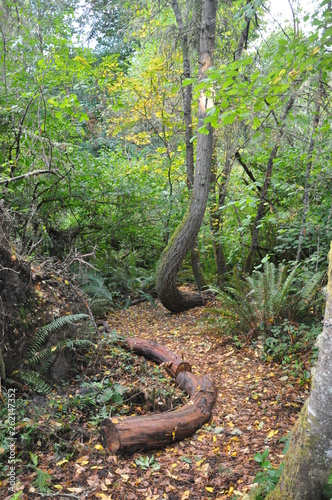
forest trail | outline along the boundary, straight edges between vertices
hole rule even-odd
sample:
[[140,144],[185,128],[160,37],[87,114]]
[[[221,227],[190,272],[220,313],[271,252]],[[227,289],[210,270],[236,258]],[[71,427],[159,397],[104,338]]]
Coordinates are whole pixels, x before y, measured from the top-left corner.
[[208,375],[214,380],[218,394],[212,420],[192,436],[184,441],[154,452],[154,456],[161,468],[157,471],[142,471],[134,465],[134,460],[141,456],[151,456],[153,452],[137,453],[130,457],[116,457],[116,462],[119,481],[118,494],[113,494],[112,498],[142,498],[178,500],[192,499],[233,498],[248,491],[259,468],[253,458],[255,454],[269,448],[269,459],[273,466],[278,466],[282,460],[285,443],[278,441],[288,434],[307,395],[299,380],[289,373],[289,368],[263,360],[263,351],[260,345],[237,348],[231,338],[218,334],[218,329],[209,322],[211,304],[175,315],[169,313],[158,301],[156,306],[145,303],[114,312],[108,319],[110,327],[126,337],[131,335],[156,341],[178,354],[191,364],[194,373]]

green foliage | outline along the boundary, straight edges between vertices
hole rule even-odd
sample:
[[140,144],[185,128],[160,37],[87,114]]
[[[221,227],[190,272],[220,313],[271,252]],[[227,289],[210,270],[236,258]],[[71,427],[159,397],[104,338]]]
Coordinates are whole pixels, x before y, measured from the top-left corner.
[[276,361],[286,363],[290,362],[292,356],[298,354],[302,351],[310,350],[310,349],[314,344],[317,337],[321,332],[322,328],[320,323],[316,324],[306,324],[302,323],[298,324],[285,319],[280,325],[274,326],[271,328],[269,336],[264,341],[264,350],[268,358],[271,357]]
[[45,471],[37,467],[39,459],[37,455],[31,452],[29,452],[29,453],[33,468],[34,468],[37,474],[37,476],[35,480],[34,480],[32,484],[42,493],[49,493],[51,492],[50,488],[52,480],[52,477]]
[[71,338],[59,341],[55,345],[48,347],[43,347],[53,333],[68,325],[72,325],[77,321],[88,318],[87,314],[77,314],[60,317],[50,323],[38,329],[28,347],[26,356],[24,361],[25,365],[32,368],[21,369],[17,377],[29,386],[30,390],[34,391],[40,394],[45,394],[51,391],[50,385],[45,381],[45,377],[49,368],[54,360],[55,355],[67,348],[69,349],[82,348],[95,345],[88,339],[75,339]]
[[82,278],[82,287],[84,291],[89,297],[89,305],[94,315],[98,315],[100,313],[104,313],[114,305],[113,295],[105,285],[105,278],[102,278],[100,274],[86,273]]
[[160,469],[160,465],[158,463],[155,459],[154,455],[150,456],[152,457],[146,456],[141,456],[136,459],[135,460],[135,464],[139,466],[142,470],[146,470],[150,468],[153,471],[157,471]]
[[[269,337],[273,328],[283,324],[284,320],[295,321],[304,317],[314,319],[312,312],[313,301],[322,277],[320,273],[315,274],[304,285],[297,267],[289,271],[283,263],[276,267],[273,263],[266,260],[262,271],[255,270],[252,275],[244,279],[236,271],[232,278],[232,285],[228,285],[217,297],[223,303],[220,312],[222,317],[221,324],[229,331],[236,331],[252,335],[261,332],[264,336]],[[279,332],[275,329],[271,337]]]
[[283,463],[277,468],[279,469],[274,469],[270,462],[267,458],[269,454],[269,450],[267,449],[262,453],[257,453],[254,455],[254,459],[259,465],[263,470],[257,473],[255,477],[254,482],[259,484],[257,491],[253,496],[256,500],[263,500],[268,493],[274,489],[280,477],[281,473],[283,469]]
[[332,470],[331,473],[329,477],[328,482],[323,491],[323,498],[327,500],[331,500],[332,496]]
[[87,318],[89,316],[85,314],[78,314],[74,315],[69,315],[60,317],[56,319],[50,323],[38,329],[28,347],[27,352],[27,363],[30,364],[35,361],[39,361],[38,357],[40,349],[47,340],[51,334],[67,325],[72,324],[76,321]]

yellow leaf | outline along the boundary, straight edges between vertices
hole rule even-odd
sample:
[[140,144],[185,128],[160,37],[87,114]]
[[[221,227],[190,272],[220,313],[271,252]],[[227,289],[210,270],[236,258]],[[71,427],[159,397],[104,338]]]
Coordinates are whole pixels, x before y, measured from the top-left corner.
[[73,493],[79,493],[83,492],[83,488],[73,487],[71,488],[67,488],[67,490]]
[[0,447],[0,454],[3,454],[5,451],[6,450],[2,447]]
[[233,493],[234,489],[234,488],[232,485],[229,489],[228,493],[229,495]]
[[89,462],[89,456],[87,455],[83,456],[82,456],[76,460],[76,463],[78,463],[82,464],[84,461],[84,465]]
[[59,461],[55,464],[58,466],[60,466],[68,462],[68,460],[66,459],[64,459]]
[[117,418],[113,418],[115,419],[112,419],[112,423],[115,424],[119,423],[119,420]]
[[176,463],[172,463],[171,466],[172,468],[176,468],[178,464]]
[[234,424],[231,422],[230,421],[228,425],[232,428],[234,427]]
[[129,480],[129,475],[127,474],[121,474],[121,477],[125,483],[126,482]]
[[54,352],[57,348],[57,346],[53,346],[51,349],[51,352]]
[[104,449],[102,445],[100,444],[96,444],[94,448],[100,451],[103,451]]
[[211,487],[205,487],[206,490],[211,493],[213,492],[213,488]]
[[237,452],[235,450],[231,455],[232,457],[236,457],[237,456]]
[[58,490],[62,490],[63,488],[63,486],[61,485],[54,485],[54,488]]
[[278,433],[278,430],[271,430],[268,434],[268,436],[266,437],[271,438]]
[[190,497],[190,491],[188,490],[186,491],[185,491],[181,497],[181,500],[188,500]]
[[198,467],[202,465],[201,464],[206,460],[206,458],[202,458],[204,459],[198,461],[196,464]]

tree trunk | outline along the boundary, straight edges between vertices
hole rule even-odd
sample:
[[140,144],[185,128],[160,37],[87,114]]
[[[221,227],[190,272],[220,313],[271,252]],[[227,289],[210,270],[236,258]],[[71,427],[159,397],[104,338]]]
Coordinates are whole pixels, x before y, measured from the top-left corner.
[[[226,260],[221,239],[223,227],[223,210],[222,208],[225,204],[229,180],[233,164],[232,158],[232,143],[229,134],[225,130],[226,142],[226,157],[225,162],[221,176],[221,181],[218,186],[217,179],[217,168],[216,161],[212,160],[211,189],[213,198],[215,201],[215,205],[211,208],[210,219],[210,228],[212,236],[212,241],[217,273],[217,283],[220,288],[223,283],[225,274],[227,273],[227,267]],[[219,190],[217,195],[217,185]]]
[[255,253],[257,248],[259,232],[260,223],[264,215],[265,206],[266,202],[267,194],[271,181],[274,160],[275,160],[279,147],[279,143],[277,143],[271,151],[266,170],[264,183],[260,195],[260,201],[254,223],[250,248],[245,262],[245,272],[251,273],[253,266],[253,262]]
[[332,365],[331,361],[332,355],[332,241],[329,256],[329,264],[326,306],[323,331],[319,339],[319,356],[315,369],[312,389],[308,400],[302,409],[294,429],[289,448],[284,461],[284,468],[277,486],[267,497],[268,500],[317,500],[321,498],[322,491],[328,480],[332,465]]
[[[190,194],[193,187],[194,179],[194,150],[192,138],[192,115],[191,111],[192,105],[192,84],[191,84],[183,87],[183,104],[185,131],[186,161],[187,186]],[[189,44],[186,26],[184,25],[179,5],[177,0],[172,0],[172,6],[181,38],[181,42],[183,61],[183,79],[191,79],[191,68],[189,52]],[[200,257],[197,240],[195,240],[190,250],[191,256],[191,262],[193,273],[198,290],[201,291],[206,285],[203,273],[201,268]]]
[[[158,297],[164,306],[172,312],[179,312],[202,304],[202,297],[198,294],[184,294],[177,289],[176,282],[176,277],[185,256],[194,243],[199,231],[204,215],[209,193],[213,137],[212,127],[208,123],[205,127],[208,131],[208,135],[197,132],[197,146],[196,165],[193,188],[188,208],[183,219],[163,252],[157,268],[156,285]],[[207,70],[213,65],[213,59],[215,40],[215,32],[217,0],[203,0],[202,7],[202,20],[200,40],[199,63],[199,82],[203,79]],[[198,107],[198,128],[203,127],[207,109],[212,108],[212,101],[206,97],[202,90],[199,98]]]
[[4,207],[0,205],[0,332],[2,333],[0,343],[0,359],[2,350],[3,359],[0,363],[2,368],[2,378],[4,378],[4,364],[9,372],[15,364],[19,353],[19,347],[22,346],[22,338],[18,338],[13,331],[13,323],[16,319],[21,305],[27,298],[29,294],[29,288],[31,277],[30,265],[16,252],[15,248],[9,239],[10,227],[10,220],[9,213]]
[[[296,259],[296,262],[299,262],[300,260],[305,233],[307,214],[309,210],[310,182],[310,176],[312,165],[312,160],[313,152],[315,144],[315,138],[316,130],[319,124],[320,114],[321,99],[322,89],[322,83],[319,81],[317,93],[316,98],[316,104],[313,123],[313,127],[308,150],[308,159],[306,171],[305,180],[303,203],[303,212],[298,244]],[[319,80],[322,78],[321,71],[319,75]]]
[[250,248],[246,259],[244,268],[245,272],[250,273],[252,272],[255,254],[257,249],[258,243],[259,230],[264,213],[265,206],[267,199],[267,193],[270,186],[273,168],[273,164],[279,148],[279,142],[283,135],[284,131],[284,122],[296,99],[296,92],[293,92],[286,105],[280,124],[277,141],[270,154],[267,166],[264,183],[260,193],[260,201],[254,223]]

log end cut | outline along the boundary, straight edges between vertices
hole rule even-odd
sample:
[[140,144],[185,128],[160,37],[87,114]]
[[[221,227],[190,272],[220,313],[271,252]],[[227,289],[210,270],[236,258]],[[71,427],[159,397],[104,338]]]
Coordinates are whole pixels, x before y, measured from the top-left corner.
[[104,419],[101,425],[100,438],[101,443],[104,448],[110,450],[114,454],[116,454],[120,448],[121,445],[118,431],[115,425],[111,421],[110,419]]

